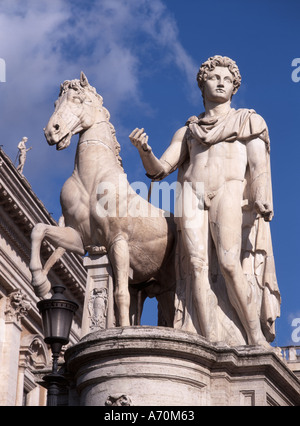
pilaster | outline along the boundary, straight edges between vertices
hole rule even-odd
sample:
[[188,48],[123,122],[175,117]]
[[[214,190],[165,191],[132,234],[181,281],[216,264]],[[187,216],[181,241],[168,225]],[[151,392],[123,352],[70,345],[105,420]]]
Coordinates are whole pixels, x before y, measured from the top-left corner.
[[20,348],[22,327],[21,323],[21,319],[28,314],[31,305],[25,294],[20,290],[14,290],[6,298],[6,304],[4,312],[5,316],[5,322],[2,339],[2,348],[0,370],[0,381],[1,385],[0,400],[0,406],[14,406],[16,403],[19,366],[19,352]]

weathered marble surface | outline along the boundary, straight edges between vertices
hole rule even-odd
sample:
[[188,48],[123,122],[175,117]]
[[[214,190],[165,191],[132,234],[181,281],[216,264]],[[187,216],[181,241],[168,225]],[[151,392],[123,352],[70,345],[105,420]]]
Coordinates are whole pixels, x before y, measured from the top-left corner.
[[[110,114],[103,104],[103,99],[89,83],[85,75],[81,73],[80,80],[65,81],[61,86],[60,94],[55,104],[55,110],[45,129],[45,135],[48,142],[59,150],[67,148],[73,135],[79,133],[79,138],[73,173],[63,186],[60,197],[63,215],[58,226],[51,226],[40,223],[35,226],[32,232],[32,247],[30,267],[32,274],[32,284],[38,297],[46,297],[51,288],[47,275],[51,267],[62,255],[67,250],[83,255],[87,253],[107,253],[112,267],[114,278],[114,297],[117,309],[117,325],[124,326],[130,325],[130,298],[129,285],[141,288],[140,303],[148,296],[157,298],[162,308],[166,324],[172,327],[174,314],[175,268],[175,247],[176,229],[173,219],[165,216],[164,211],[157,209],[137,194],[130,186],[119,155],[120,147],[115,135],[116,131],[110,121]],[[40,256],[41,244],[45,237],[58,249],[43,267]]]
[[227,345],[210,343],[200,335],[164,327],[144,327],[113,328],[92,333],[86,336],[77,344],[67,350],[65,356],[69,377],[74,379],[74,391],[70,397],[69,405],[97,406],[114,405],[150,406],[237,406],[300,405],[300,381],[275,353],[256,346],[243,346],[232,348]]
[[227,57],[215,56],[206,61],[200,68],[197,78],[203,97],[205,112],[191,118],[175,133],[169,146],[160,159],[155,156],[148,142],[149,138],[144,129],[135,129],[130,136],[131,141],[138,149],[148,176],[155,180],[161,180],[178,168],[178,182],[182,188],[183,195],[189,191],[189,203],[184,203],[182,211],[176,218],[178,235],[177,244],[177,280],[174,328],[197,332],[211,341],[225,341],[230,344],[257,344],[265,346],[275,338],[275,321],[280,311],[280,296],[276,278],[269,223],[273,216],[270,164],[270,144],[267,125],[262,117],[253,110],[247,109],[234,110],[231,106],[232,97],[237,91],[242,81],[237,65]]

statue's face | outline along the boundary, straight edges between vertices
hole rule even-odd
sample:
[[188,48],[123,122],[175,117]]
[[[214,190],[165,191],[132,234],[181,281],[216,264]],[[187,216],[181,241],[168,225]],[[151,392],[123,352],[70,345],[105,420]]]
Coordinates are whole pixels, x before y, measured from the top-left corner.
[[227,67],[223,67],[217,66],[214,70],[210,71],[204,84],[204,100],[213,102],[218,103],[224,103],[231,100],[233,93],[234,89],[233,80],[233,76]]
[[70,88],[61,94],[55,104],[55,110],[44,130],[45,136],[50,145],[56,145],[56,149],[60,150],[64,149],[70,145],[72,135],[80,132],[92,126],[96,118],[96,111],[99,110],[99,105],[95,100],[95,96],[87,93],[82,93],[72,88]]

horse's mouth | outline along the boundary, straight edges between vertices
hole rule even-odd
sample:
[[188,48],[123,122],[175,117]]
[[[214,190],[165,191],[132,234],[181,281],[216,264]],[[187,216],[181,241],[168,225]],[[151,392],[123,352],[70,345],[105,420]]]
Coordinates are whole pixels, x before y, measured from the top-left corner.
[[62,138],[59,141],[56,145],[56,149],[58,150],[62,150],[66,148],[70,145],[72,134],[73,133],[69,132]]

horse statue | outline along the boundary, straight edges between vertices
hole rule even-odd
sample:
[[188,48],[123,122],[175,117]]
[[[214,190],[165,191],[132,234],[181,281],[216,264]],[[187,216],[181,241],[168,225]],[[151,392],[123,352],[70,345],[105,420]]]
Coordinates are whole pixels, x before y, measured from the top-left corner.
[[[79,134],[74,171],[62,187],[60,199],[62,210],[61,226],[53,226],[40,223],[35,226],[32,232],[30,269],[32,274],[32,282],[36,295],[42,298],[50,291],[51,285],[47,277],[49,270],[64,252],[68,250],[83,256],[93,248],[106,253],[112,266],[114,281],[114,299],[118,313],[118,326],[130,326],[130,295],[129,286],[144,291],[146,296],[156,297],[164,318],[164,325],[173,326],[175,284],[175,252],[176,228],[173,217],[152,205],[136,193],[130,186],[123,168],[119,154],[120,148],[108,111],[103,105],[103,99],[89,83],[82,72],[79,80],[66,81],[61,85],[59,97],[55,103],[55,110],[44,130],[45,136],[49,145],[56,145],[56,150],[62,150],[68,147],[74,134]],[[45,237],[56,249],[43,267],[40,255],[41,244]]]

